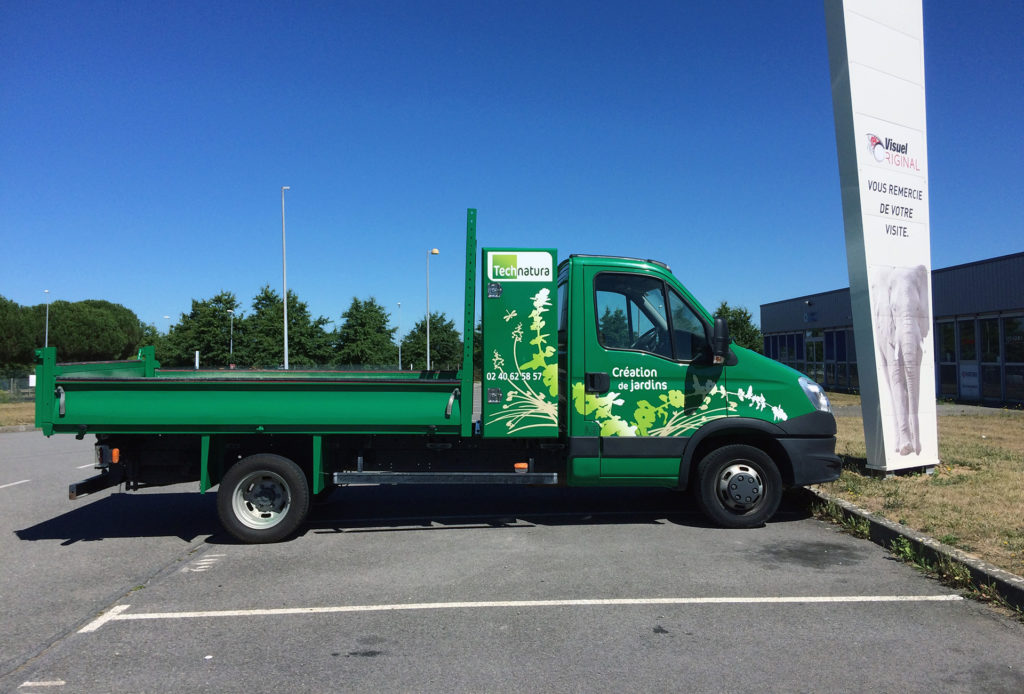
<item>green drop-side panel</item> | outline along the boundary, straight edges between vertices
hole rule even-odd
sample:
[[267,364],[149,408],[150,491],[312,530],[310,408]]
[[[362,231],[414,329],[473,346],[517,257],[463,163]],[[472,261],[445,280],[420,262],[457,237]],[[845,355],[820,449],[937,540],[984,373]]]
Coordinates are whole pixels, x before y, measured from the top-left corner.
[[482,432],[485,437],[558,437],[558,399],[556,251],[551,249],[484,248],[482,254],[482,309],[483,335]]

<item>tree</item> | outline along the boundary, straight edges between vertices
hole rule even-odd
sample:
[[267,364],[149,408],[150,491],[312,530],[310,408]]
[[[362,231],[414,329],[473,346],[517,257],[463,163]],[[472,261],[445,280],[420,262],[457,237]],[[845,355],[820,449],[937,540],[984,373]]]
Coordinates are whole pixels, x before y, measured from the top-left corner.
[[763,337],[760,329],[754,323],[750,313],[745,307],[730,307],[726,301],[722,301],[714,315],[718,317],[725,317],[728,321],[730,337],[740,346],[750,349],[759,353],[763,352]]
[[[142,336],[142,324],[135,313],[123,306],[102,300],[85,300],[76,302],[56,301],[51,304],[49,310],[49,345],[57,347],[57,358],[61,361],[97,361],[125,359],[135,355],[137,346]],[[42,304],[31,308],[37,344],[42,345],[44,340],[46,304]]]
[[[49,305],[49,346],[56,347],[58,361],[100,361],[125,359],[135,355],[145,328],[134,312],[121,305],[101,300],[85,300],[76,302],[56,301]],[[34,348],[43,346],[47,341],[47,305],[21,306],[0,296],[0,366],[6,370],[26,371],[34,361]]]
[[31,325],[29,311],[13,301],[0,296],[0,368],[5,375],[24,372],[33,360],[33,341],[31,335]]
[[[458,369],[461,364],[462,354],[462,342],[453,321],[447,318],[443,312],[432,312],[430,318],[430,348],[432,368],[444,370]],[[402,341],[402,349],[403,361],[407,364],[411,363],[414,369],[426,369],[426,319],[420,319]]]
[[199,350],[201,366],[226,367],[231,361],[231,315],[228,311],[234,311],[235,345],[239,345],[239,339],[244,319],[238,312],[238,300],[232,292],[223,291],[208,300],[193,300],[190,312],[182,315],[178,324],[172,327],[167,337],[160,346],[164,351],[157,351],[157,357],[163,366],[186,366],[194,364],[194,353]]
[[600,319],[600,329],[602,337],[602,343],[607,346],[616,347],[625,347],[630,344],[628,327],[625,314],[621,308],[616,308],[613,313],[610,308],[606,306],[605,310]]
[[397,345],[393,342],[397,327],[389,327],[390,317],[383,307],[372,297],[365,302],[353,297],[351,305],[342,315],[344,322],[339,329],[337,335],[338,346],[334,362],[341,365],[356,365],[377,366],[394,365],[397,361]]
[[[258,368],[275,368],[284,364],[283,329],[283,303],[280,296],[266,284],[252,302],[252,314],[245,319],[243,352],[246,363]],[[323,327],[330,321],[322,316],[312,319],[306,303],[299,300],[293,291],[288,291],[289,366],[309,367],[328,364],[333,360],[332,337]],[[236,355],[238,351],[238,323],[236,319]]]

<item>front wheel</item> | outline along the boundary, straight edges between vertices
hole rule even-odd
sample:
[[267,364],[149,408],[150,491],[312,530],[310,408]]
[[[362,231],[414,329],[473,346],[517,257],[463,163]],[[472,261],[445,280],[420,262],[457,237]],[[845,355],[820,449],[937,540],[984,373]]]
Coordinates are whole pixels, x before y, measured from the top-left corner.
[[298,529],[307,517],[310,503],[309,485],[301,468],[289,459],[274,454],[257,454],[245,458],[228,469],[221,482],[217,497],[218,513],[223,527],[232,535],[244,543],[268,543],[285,539]]
[[697,499],[699,507],[710,520],[721,526],[731,528],[748,528],[761,526],[774,515],[781,501],[782,483],[778,469],[771,457],[761,449],[743,444],[730,444],[714,450],[703,458],[697,468]]

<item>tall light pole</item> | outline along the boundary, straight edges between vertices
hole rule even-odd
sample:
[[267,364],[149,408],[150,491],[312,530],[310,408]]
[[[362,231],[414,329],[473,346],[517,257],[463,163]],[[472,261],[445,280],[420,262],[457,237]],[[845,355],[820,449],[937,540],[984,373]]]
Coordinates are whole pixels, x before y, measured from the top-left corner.
[[439,251],[436,247],[427,252],[426,259],[426,346],[426,367],[427,371],[431,371],[430,342],[430,324],[429,293],[429,266],[430,256],[439,254]]
[[402,369],[401,342],[401,302],[397,302],[398,310],[398,367],[401,372]]
[[233,327],[234,309],[226,309],[230,317],[230,326],[229,357],[229,366],[233,361]]
[[281,191],[282,221],[282,247],[283,281],[284,334],[284,369],[289,370],[288,332],[287,301],[287,284],[286,261],[285,224],[285,191],[290,190],[290,186],[282,186]]
[[170,322],[171,316],[169,315],[165,315],[162,317],[168,321],[167,335],[170,331]]
[[46,296],[46,311],[45,326],[44,343],[44,347],[48,347],[48,320],[50,301],[50,292],[47,288],[44,292]]

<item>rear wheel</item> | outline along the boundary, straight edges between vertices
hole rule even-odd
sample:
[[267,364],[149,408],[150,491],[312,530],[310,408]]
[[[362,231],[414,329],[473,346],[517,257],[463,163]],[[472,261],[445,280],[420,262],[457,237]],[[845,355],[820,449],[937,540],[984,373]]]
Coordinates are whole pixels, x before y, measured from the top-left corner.
[[743,444],[730,444],[714,450],[704,457],[697,469],[697,497],[698,505],[708,518],[719,525],[730,528],[747,528],[761,526],[774,515],[781,501],[782,483],[778,469],[771,457],[761,449]]
[[245,458],[228,469],[221,481],[217,499],[218,513],[223,527],[233,536],[245,543],[263,543],[274,542],[287,538],[298,529],[307,517],[310,503],[309,485],[301,468],[289,459],[274,454],[257,454]]

